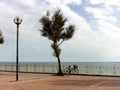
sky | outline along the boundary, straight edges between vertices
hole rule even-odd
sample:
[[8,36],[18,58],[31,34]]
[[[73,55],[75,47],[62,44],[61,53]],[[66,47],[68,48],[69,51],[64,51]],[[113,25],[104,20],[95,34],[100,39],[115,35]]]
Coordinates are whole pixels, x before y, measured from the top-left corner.
[[39,30],[42,28],[40,23],[39,22],[40,18],[45,15],[47,11],[49,11],[51,16],[53,15],[55,11],[59,8],[63,14],[66,19],[67,17],[67,23],[65,24],[71,24],[75,25],[75,32],[73,38],[69,40],[64,42],[61,46],[61,62],[119,62],[120,60],[120,17],[119,19],[120,13],[120,0],[0,0],[0,28],[3,33],[4,38],[5,40],[4,44],[0,44],[0,62],[5,62],[9,61],[14,62],[16,61],[16,26],[13,20],[16,16],[18,16],[23,20],[21,24],[20,23],[19,34],[19,61],[22,62],[39,62],[57,62],[57,60],[53,55],[53,51],[51,48],[51,41],[50,41],[46,38],[41,36],[41,34]]

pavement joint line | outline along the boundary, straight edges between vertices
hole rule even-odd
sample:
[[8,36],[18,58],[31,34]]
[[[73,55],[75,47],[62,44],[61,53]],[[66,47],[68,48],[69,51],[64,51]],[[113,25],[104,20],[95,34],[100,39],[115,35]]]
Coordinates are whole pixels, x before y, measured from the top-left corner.
[[102,81],[100,82],[99,82],[95,84],[90,86],[91,87],[95,87],[104,83],[108,81]]
[[[17,80],[19,81],[13,80],[5,82],[0,82],[0,84],[10,84],[20,83],[29,82],[42,80],[47,80],[45,79],[47,78],[43,79],[38,78],[40,79],[34,79],[34,77],[31,81],[31,78],[27,80]],[[10,82],[11,82],[12,83],[10,83]]]
[[[41,80],[41,78],[37,76],[37,77],[35,76],[33,77],[32,75],[31,77],[28,76],[21,76],[19,77],[19,81],[21,81],[24,82],[26,80],[26,83],[27,81],[29,82],[29,81],[32,81],[33,80],[37,81],[37,80]],[[4,80],[4,83],[6,82],[7,83],[7,82],[17,81],[15,80],[15,77],[5,77],[5,78],[1,78],[1,80],[2,82],[0,82],[0,83],[3,83]],[[32,78],[31,78],[32,77]],[[42,79],[43,80],[43,79]],[[45,80],[45,79],[44,79]]]
[[46,78],[44,79],[39,79],[41,78],[34,80],[35,79],[29,80],[22,80],[18,81],[19,83],[28,82],[36,81],[43,80],[41,81],[46,80]]
[[[5,78],[3,79],[2,77],[1,81],[5,80],[6,81],[13,79],[16,79],[14,78]],[[1,82],[0,81],[0,83],[1,83]]]

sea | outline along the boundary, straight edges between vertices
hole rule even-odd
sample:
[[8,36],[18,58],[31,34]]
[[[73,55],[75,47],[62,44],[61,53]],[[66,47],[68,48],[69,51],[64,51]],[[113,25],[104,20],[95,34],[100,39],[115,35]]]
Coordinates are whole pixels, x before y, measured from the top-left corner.
[[[76,74],[83,75],[99,75],[114,76],[120,76],[120,62],[61,62],[61,66],[64,73],[64,70],[70,66],[71,66],[71,68],[75,65],[79,66],[78,67],[79,72]],[[58,63],[56,62],[19,62],[19,72],[33,72],[37,73],[35,72],[40,73],[57,73],[58,71]],[[0,70],[11,71],[15,71],[16,69],[16,62],[0,62]]]

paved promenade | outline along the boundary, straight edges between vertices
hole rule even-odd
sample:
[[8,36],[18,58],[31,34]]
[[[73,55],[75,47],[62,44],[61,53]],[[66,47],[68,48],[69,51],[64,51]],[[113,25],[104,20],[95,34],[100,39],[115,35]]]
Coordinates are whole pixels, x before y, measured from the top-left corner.
[[79,75],[75,76],[77,75],[61,76],[56,76],[49,74],[36,74],[24,73],[20,73],[19,76],[19,81],[15,81],[15,75],[16,77],[15,73],[7,72],[0,72],[0,90],[120,90],[120,77],[110,77],[94,76],[81,76]]

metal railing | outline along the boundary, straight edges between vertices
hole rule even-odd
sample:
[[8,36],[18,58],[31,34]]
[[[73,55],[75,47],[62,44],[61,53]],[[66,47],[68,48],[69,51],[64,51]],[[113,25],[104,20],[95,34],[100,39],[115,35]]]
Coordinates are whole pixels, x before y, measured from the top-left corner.
[[[90,64],[79,64],[78,66],[79,74],[94,75],[109,75],[116,76],[120,76],[120,66],[116,64],[112,65],[108,65],[100,64],[102,65]],[[49,65],[43,64],[20,64],[19,67],[19,72],[29,72],[44,73],[57,73],[58,71],[58,66],[56,65],[51,65],[47,64]],[[0,64],[0,70],[3,71],[15,71],[16,69],[16,65],[14,64]],[[69,65],[62,65],[62,69],[64,72],[64,69]]]

